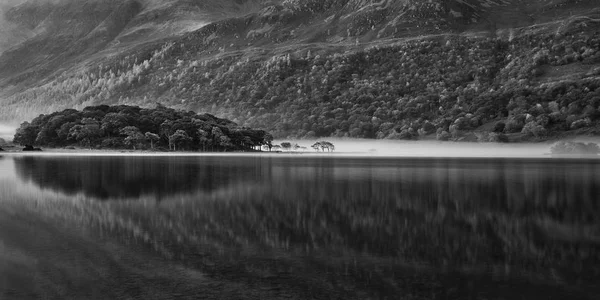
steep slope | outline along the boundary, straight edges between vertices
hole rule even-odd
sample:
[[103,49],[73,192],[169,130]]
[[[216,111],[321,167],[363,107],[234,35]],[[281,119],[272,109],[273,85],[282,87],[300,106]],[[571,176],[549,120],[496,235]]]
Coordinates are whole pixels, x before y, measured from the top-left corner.
[[75,66],[95,57],[94,54],[104,51],[99,55],[101,59],[108,55],[115,55],[138,45],[175,37],[183,33],[198,29],[207,24],[221,19],[251,12],[260,6],[261,0],[222,1],[132,0],[61,0],[48,1],[28,0],[12,0],[0,7],[3,14],[1,21],[5,26],[0,34],[3,41],[0,45],[0,82],[4,85],[28,86],[46,78],[58,70],[62,70]]
[[19,44],[32,36],[31,30],[22,27],[7,20],[4,13],[11,8],[23,2],[25,0],[9,0],[0,2],[0,53],[4,52],[7,49],[14,45]]
[[8,11],[9,20],[33,31],[35,35],[18,46],[3,53],[2,58],[2,66],[0,74],[3,78],[12,77],[9,83],[16,84],[34,74],[33,79],[38,79],[62,64],[77,60],[82,55],[89,55],[103,47],[114,39],[134,16],[140,12],[141,7],[138,2],[131,0],[125,1],[108,0],[88,3],[76,1],[57,4],[50,3],[33,5],[29,2]]
[[[250,20],[251,24],[237,24],[243,27],[249,25],[249,30],[243,30],[246,37],[260,38],[270,36],[264,43],[276,43],[284,41],[303,42],[324,42],[335,43],[346,40],[354,42],[367,42],[384,38],[397,38],[457,31],[478,25],[495,28],[498,22],[490,21],[491,12],[505,12],[510,6],[528,15],[538,15],[548,7],[549,1],[469,0],[436,0],[428,1],[406,0],[284,0],[269,1],[261,0],[228,0],[224,1],[166,0],[64,0],[48,1],[26,0],[10,0],[2,5],[3,16],[2,43],[0,50],[4,52],[0,59],[0,82],[11,85],[33,84],[47,77],[58,69],[64,69],[89,59],[94,54],[104,50],[100,57],[118,54],[137,46],[198,29],[207,24],[259,12]],[[531,18],[520,16],[512,19],[516,21]],[[569,1],[568,5],[573,6],[578,1]],[[223,32],[235,36],[236,32]],[[567,3],[554,0],[550,3]]]
[[[595,0],[436,0],[426,1],[356,0],[212,1],[157,1],[142,2],[138,11],[112,40],[113,44],[90,47],[95,54],[64,70],[49,68],[54,76],[27,89],[9,91],[0,114],[5,120],[25,119],[39,113],[94,104],[124,104],[153,105],[156,101],[179,108],[207,111],[245,125],[267,129],[280,137],[346,136],[376,138],[413,138],[438,132],[441,138],[463,138],[464,134],[492,122],[503,121],[506,125],[497,133],[522,133],[538,137],[567,130],[590,130],[596,126],[599,113],[600,11]],[[169,34],[154,38],[144,32],[154,12],[159,24],[171,24],[172,20],[195,22],[199,29],[179,35]],[[102,36],[114,31],[100,25],[96,31]],[[211,23],[199,26],[197,17],[204,15]],[[25,82],[22,78],[5,75],[14,84]],[[10,52],[0,57],[0,61],[8,61]],[[480,140],[495,139],[484,134]]]

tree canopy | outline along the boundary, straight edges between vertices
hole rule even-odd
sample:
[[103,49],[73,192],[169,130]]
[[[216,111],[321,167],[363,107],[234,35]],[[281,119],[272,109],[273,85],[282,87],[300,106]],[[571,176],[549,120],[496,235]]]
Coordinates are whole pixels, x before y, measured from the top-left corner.
[[321,151],[325,152],[325,150],[326,148],[328,152],[332,152],[335,150],[335,146],[330,142],[326,141],[320,141],[315,143],[310,147],[317,151]]
[[14,136],[14,142],[23,145],[34,145],[48,147],[60,147],[76,145],[89,148],[138,149],[151,149],[160,148],[173,150],[202,151],[229,151],[259,149],[263,145],[269,145],[273,137],[265,131],[242,127],[229,120],[218,118],[210,114],[198,114],[192,111],[176,110],[160,105],[153,109],[124,105],[112,106],[103,105],[87,107],[80,111],[69,109],[36,117],[30,122],[23,122]]

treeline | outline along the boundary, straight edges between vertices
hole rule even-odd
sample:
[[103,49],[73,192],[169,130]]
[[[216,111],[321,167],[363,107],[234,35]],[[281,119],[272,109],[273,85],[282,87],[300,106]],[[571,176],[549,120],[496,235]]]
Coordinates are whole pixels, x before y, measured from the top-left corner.
[[[182,65],[172,69],[173,79],[161,72],[150,72],[146,78],[152,86],[162,86],[165,90],[161,93],[175,99],[191,99],[184,105],[208,107],[213,114],[235,119],[248,126],[265,128],[278,137],[309,138],[334,136],[341,137],[391,139],[416,139],[422,136],[436,133],[439,138],[460,139],[464,134],[490,122],[501,122],[505,125],[500,134],[522,133],[534,137],[541,137],[562,131],[596,127],[600,113],[600,74],[597,67],[600,63],[600,32],[591,34],[543,35],[528,35],[510,39],[455,37],[423,40],[388,46],[374,47],[353,53],[329,54],[317,50],[276,56],[264,61],[234,57],[200,63],[186,57],[189,53],[188,46],[174,45],[156,67],[165,69],[176,64]],[[179,62],[169,62],[176,57]]]
[[[461,138],[463,134],[491,121],[503,122],[506,126],[500,131],[505,134],[522,132],[532,136],[541,136],[568,130],[593,127],[598,124],[600,100],[600,73],[594,68],[600,61],[600,35],[574,36],[560,38],[531,36],[508,41],[491,39],[463,38],[421,41],[389,47],[378,47],[352,54],[325,56],[309,54],[305,57],[284,56],[274,59],[265,66],[257,66],[256,76],[250,61],[246,67],[235,67],[230,76],[227,72],[206,79],[199,89],[222,88],[222,99],[214,99],[218,109],[215,113],[231,117],[239,117],[241,122],[250,126],[266,126],[275,136],[312,137],[327,136],[390,139],[412,139],[437,132],[439,137]],[[564,73],[574,72],[572,68],[591,70],[565,78],[552,78],[551,69],[561,67]],[[244,78],[245,85],[238,85],[230,79],[233,75]],[[228,102],[238,106],[227,113]],[[179,98],[184,94],[181,89],[175,89]]]
[[152,49],[148,49],[81,73],[63,77],[57,81],[13,97],[2,113],[19,115],[45,107],[67,107],[77,103],[144,103],[158,101],[172,107],[206,111],[253,128],[263,128],[278,138],[344,137],[390,139],[417,139],[422,136],[433,135],[441,139],[462,139],[465,134],[491,122],[499,122],[492,135],[482,135],[481,141],[504,140],[503,134],[519,133],[538,138],[569,130],[592,129],[599,125],[600,107],[600,35],[597,24],[589,22],[564,29],[560,32],[513,35],[509,37],[479,37],[451,36],[412,41],[341,53],[339,49],[304,49],[276,55],[266,52],[254,56],[238,52],[212,58],[215,54],[224,52],[223,43],[235,42],[219,32],[209,35],[200,33]]
[[23,122],[14,137],[13,142],[17,144],[50,147],[77,146],[100,149],[147,149],[199,151],[236,151],[259,150],[264,145],[271,145],[273,137],[264,130],[256,130],[245,127],[240,127],[236,123],[207,114],[198,114],[192,111],[175,110],[159,104],[153,109],[126,105],[110,106],[104,105],[87,107],[80,111],[73,109],[67,109],[62,111],[36,117],[30,122]]

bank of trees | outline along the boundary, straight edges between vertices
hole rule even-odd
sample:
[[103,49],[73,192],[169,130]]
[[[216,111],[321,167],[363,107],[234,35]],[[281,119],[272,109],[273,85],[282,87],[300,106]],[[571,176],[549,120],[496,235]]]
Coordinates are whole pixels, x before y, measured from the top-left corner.
[[[298,152],[298,151],[303,152],[308,150],[308,147],[303,146],[296,143],[286,142],[282,142],[281,144],[275,145],[267,145],[263,146],[263,151],[274,151],[278,152],[282,151],[289,152],[291,151]],[[333,143],[326,141],[317,141],[309,147],[318,152],[335,152],[335,147]]]
[[176,110],[160,105],[152,109],[124,105],[112,106],[103,105],[87,107],[80,111],[71,109],[38,116],[31,121],[22,123],[14,137],[14,143],[25,145],[32,145],[48,147],[61,147],[75,145],[88,148],[131,149],[162,149],[176,151],[180,150],[193,151],[227,151],[260,149],[261,145],[269,145],[272,140],[272,136],[264,130],[257,130],[245,127],[240,127],[236,123],[207,114],[200,114],[190,111]]
[[[246,60],[234,57],[196,64],[193,55],[187,55],[187,49],[179,47],[181,65],[176,67],[169,57],[157,61],[157,67],[172,69],[171,73],[182,75],[170,82],[160,68],[144,77],[153,86],[163,86],[172,99],[188,99],[185,105],[208,107],[213,114],[236,120],[248,126],[265,128],[278,137],[317,139],[321,137],[340,137],[394,139],[416,139],[425,135],[434,135],[438,130],[447,132],[451,139],[456,139],[486,123],[500,121],[506,124],[502,134],[520,133],[535,138],[541,138],[561,131],[594,128],[600,118],[600,73],[592,67],[600,62],[600,34],[559,36],[533,35],[518,37],[510,41],[497,39],[460,37],[414,41],[391,46],[379,46],[355,52],[324,54],[320,51],[287,54],[273,57],[266,61]],[[560,75],[551,70],[556,69],[572,72],[575,65],[590,70],[558,81]]]
[[335,147],[331,142],[325,141],[319,141],[310,146],[318,152],[319,151],[325,152],[326,149],[328,152],[332,152],[335,151]]
[[[545,34],[527,34],[509,39],[450,36],[409,41],[404,43],[338,52],[317,48],[251,57],[242,52],[211,59],[215,47],[196,42],[194,35],[178,43],[170,43],[77,74],[61,76],[59,81],[10,98],[11,105],[0,108],[2,114],[22,114],[43,108],[72,106],[75,100],[79,103],[142,103],[151,99],[158,99],[169,106],[206,111],[250,127],[264,128],[278,138],[318,139],[322,137],[340,137],[394,139],[415,139],[426,135],[437,136],[441,139],[458,139],[488,122],[502,122],[506,127],[487,140],[502,139],[504,134],[522,133],[533,138],[541,138],[567,130],[592,130],[600,124],[600,32],[591,30],[583,33]],[[186,142],[185,136],[179,136],[173,147]],[[210,147],[206,136],[202,136],[202,143]]]

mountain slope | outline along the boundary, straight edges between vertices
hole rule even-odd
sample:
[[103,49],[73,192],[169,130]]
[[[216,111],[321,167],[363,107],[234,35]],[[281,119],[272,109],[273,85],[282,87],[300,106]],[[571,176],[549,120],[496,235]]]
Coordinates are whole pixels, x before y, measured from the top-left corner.
[[2,11],[4,22],[8,27],[0,36],[5,41],[0,58],[0,82],[10,85],[24,85],[35,84],[59,70],[75,66],[90,59],[94,54],[104,51],[99,57],[103,59],[106,55],[114,55],[136,46],[178,36],[183,33],[197,29],[209,23],[220,19],[250,12],[263,1],[259,0],[198,1],[154,0],[61,0],[49,1],[27,0],[14,0],[13,4],[4,4]]
[[33,33],[29,29],[21,27],[7,20],[4,13],[2,13],[19,4],[25,0],[7,0],[0,2],[0,53],[4,52],[7,49],[16,44],[19,44],[32,36]]
[[[106,14],[105,23],[99,23],[76,43],[80,48],[68,46],[74,52],[57,51],[55,65],[27,59],[32,65],[20,74],[21,67],[1,73],[6,97],[0,114],[4,120],[19,120],[44,112],[96,104],[125,104],[152,105],[157,102],[180,108],[207,111],[249,126],[267,129],[280,137],[344,136],[378,138],[413,138],[438,132],[438,138],[464,138],[464,133],[478,129],[489,131],[488,123],[502,121],[507,125],[497,133],[522,133],[538,137],[567,130],[593,130],[599,114],[599,40],[600,12],[594,0],[488,0],[377,1],[357,0],[214,1],[154,1],[119,2],[120,8]],[[143,28],[161,28],[176,21],[180,24],[196,24],[178,32],[154,37]],[[10,56],[28,52],[18,48],[0,56],[0,67],[19,59]],[[30,58],[53,51],[32,51]],[[152,13],[161,26],[153,27]],[[483,134],[479,140],[496,139]],[[47,72],[38,72],[39,66],[46,66]],[[210,23],[202,26],[200,19]]]

